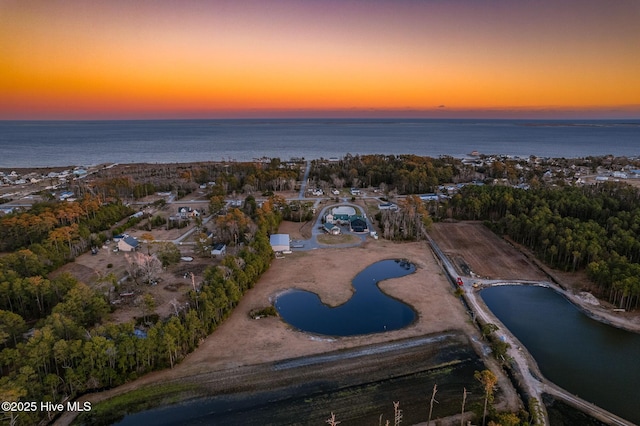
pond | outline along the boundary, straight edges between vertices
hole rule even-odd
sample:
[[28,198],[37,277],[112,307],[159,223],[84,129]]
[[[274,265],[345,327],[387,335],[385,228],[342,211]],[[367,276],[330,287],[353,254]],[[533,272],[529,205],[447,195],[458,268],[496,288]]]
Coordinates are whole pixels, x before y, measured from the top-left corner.
[[299,330],[318,334],[334,336],[349,336],[383,332],[404,328],[416,319],[416,313],[410,306],[383,293],[377,285],[383,280],[405,276],[415,272],[415,266],[404,260],[383,260],[367,267],[356,276],[352,283],[354,290],[352,297],[345,303],[336,307],[324,305],[317,294],[308,291],[293,289],[279,295],[275,302],[275,306],[283,320]]
[[615,328],[591,319],[558,293],[548,288],[528,286],[501,286],[482,290],[481,295],[486,304],[498,318],[526,347],[535,359],[545,377],[570,392],[632,422],[640,424],[640,393],[637,388],[637,381],[640,377],[640,335]]

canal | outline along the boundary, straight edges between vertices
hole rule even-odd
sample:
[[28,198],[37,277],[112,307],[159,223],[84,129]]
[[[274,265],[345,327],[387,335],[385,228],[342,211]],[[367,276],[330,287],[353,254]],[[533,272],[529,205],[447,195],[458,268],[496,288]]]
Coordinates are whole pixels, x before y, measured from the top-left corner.
[[640,425],[640,393],[636,384],[640,378],[640,335],[613,327],[593,320],[552,289],[532,286],[501,286],[482,290],[481,296],[485,303],[498,318],[522,343],[534,357],[545,377],[565,389],[609,411]]

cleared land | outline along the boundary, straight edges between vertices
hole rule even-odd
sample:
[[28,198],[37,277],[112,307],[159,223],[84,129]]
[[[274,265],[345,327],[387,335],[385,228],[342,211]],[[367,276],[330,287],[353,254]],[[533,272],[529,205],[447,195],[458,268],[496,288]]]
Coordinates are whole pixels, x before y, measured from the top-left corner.
[[[195,283],[201,283],[204,270],[210,265],[220,261],[219,259],[203,258],[194,257],[192,262],[181,262],[168,268],[158,275],[158,285],[151,286],[144,284],[139,285],[127,278],[127,257],[129,253],[112,251],[117,245],[112,242],[99,250],[97,254],[86,253],[55,271],[54,275],[66,272],[71,274],[79,280],[107,294],[112,285],[107,276],[112,273],[119,282],[116,289],[111,291],[110,298],[117,308],[111,315],[109,321],[118,323],[128,321],[143,314],[140,299],[143,294],[148,293],[153,296],[156,304],[154,311],[161,317],[169,316],[175,309],[173,305],[182,306],[186,300],[186,294],[192,286],[190,276],[185,274],[193,273],[195,277]],[[180,246],[183,256],[194,256],[193,246]],[[141,252],[147,254],[147,244],[142,244]],[[153,253],[155,249],[152,244],[149,250]],[[138,231],[132,235],[139,236],[142,232]],[[131,296],[120,296],[124,294],[131,294]]]
[[452,261],[460,272],[464,275],[470,275],[465,269],[465,265],[477,276],[496,279],[547,280],[548,278],[544,272],[524,255],[505,241],[499,238],[481,223],[477,222],[461,222],[459,223],[437,223],[433,225],[429,234],[434,238],[441,249]]

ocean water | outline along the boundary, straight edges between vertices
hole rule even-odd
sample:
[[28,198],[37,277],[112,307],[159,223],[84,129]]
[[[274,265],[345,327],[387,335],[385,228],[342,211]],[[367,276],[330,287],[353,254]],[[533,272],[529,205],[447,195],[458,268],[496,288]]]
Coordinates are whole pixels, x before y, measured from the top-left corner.
[[411,154],[436,157],[445,155],[461,158],[474,151],[486,154],[502,154],[524,157],[528,156],[573,158],[608,154],[631,157],[640,156],[640,120],[610,121],[473,120],[388,119],[252,119],[248,120],[159,120],[123,121],[0,121],[0,167],[84,166],[103,163],[162,163],[229,160],[246,161],[261,157],[278,157],[285,160],[294,157],[309,159],[339,157],[348,154]]

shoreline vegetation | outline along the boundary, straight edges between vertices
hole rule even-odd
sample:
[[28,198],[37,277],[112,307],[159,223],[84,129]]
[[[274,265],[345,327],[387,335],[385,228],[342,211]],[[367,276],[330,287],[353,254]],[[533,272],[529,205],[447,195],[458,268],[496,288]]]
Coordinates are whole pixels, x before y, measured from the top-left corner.
[[[635,181],[596,180],[605,169],[640,167],[630,159],[599,158],[541,160],[483,156],[468,164],[456,159],[409,156],[348,156],[338,161],[285,162],[278,159],[249,163],[214,163],[102,166],[69,180],[52,192],[68,191],[74,200],[61,202],[46,196],[51,190],[33,192],[32,208],[20,207],[0,218],[3,255],[0,259],[3,351],[0,389],[7,400],[39,399],[55,402],[83,395],[97,402],[101,397],[91,393],[128,382],[116,394],[162,380],[202,374],[205,368],[215,371],[297,357],[456,329],[476,338],[478,334],[429,251],[419,240],[431,222],[481,221],[497,235],[504,236],[541,268],[573,292],[582,291],[597,294],[604,306],[592,310],[619,310],[610,316],[638,331],[636,310],[640,294],[637,270],[640,255],[634,223],[640,203]],[[404,281],[426,284],[422,298],[391,280],[391,295],[416,307],[421,319],[406,329],[376,337],[321,339],[291,330],[277,318],[250,319],[249,311],[268,308],[272,295],[292,285],[315,292],[330,305],[339,304],[350,291],[348,284],[355,269],[393,252],[416,263],[422,273]],[[367,211],[382,240],[370,240],[355,247],[300,251],[274,262],[267,235],[287,229],[294,239],[310,236],[302,228],[317,214],[315,206],[333,202],[330,196],[309,196],[299,184],[306,169],[309,178],[305,185],[327,195],[332,188]],[[112,253],[113,237],[136,231],[142,246],[134,258]],[[174,206],[198,198],[207,215],[178,217]],[[204,241],[209,238],[230,248],[226,256],[212,259]],[[42,418],[43,412],[16,416],[8,412],[8,419],[24,425]],[[103,270],[77,279],[73,274],[90,261]],[[512,397],[503,394],[502,407],[513,412],[520,410]],[[399,211],[378,210],[379,203],[397,204]],[[507,393],[511,386],[503,375],[497,385]],[[490,370],[501,371],[495,360],[483,358]],[[184,267],[178,259],[196,257],[196,262]],[[166,291],[174,291],[173,299],[160,293],[161,281]],[[57,422],[65,425],[72,416],[67,412]],[[63,265],[72,273],[52,273]],[[152,266],[154,257],[167,272]],[[170,277],[184,275],[185,285]],[[130,291],[137,303],[125,300]],[[346,188],[361,188],[357,196]],[[429,194],[423,200],[410,194]],[[483,345],[471,344],[479,354]]]

